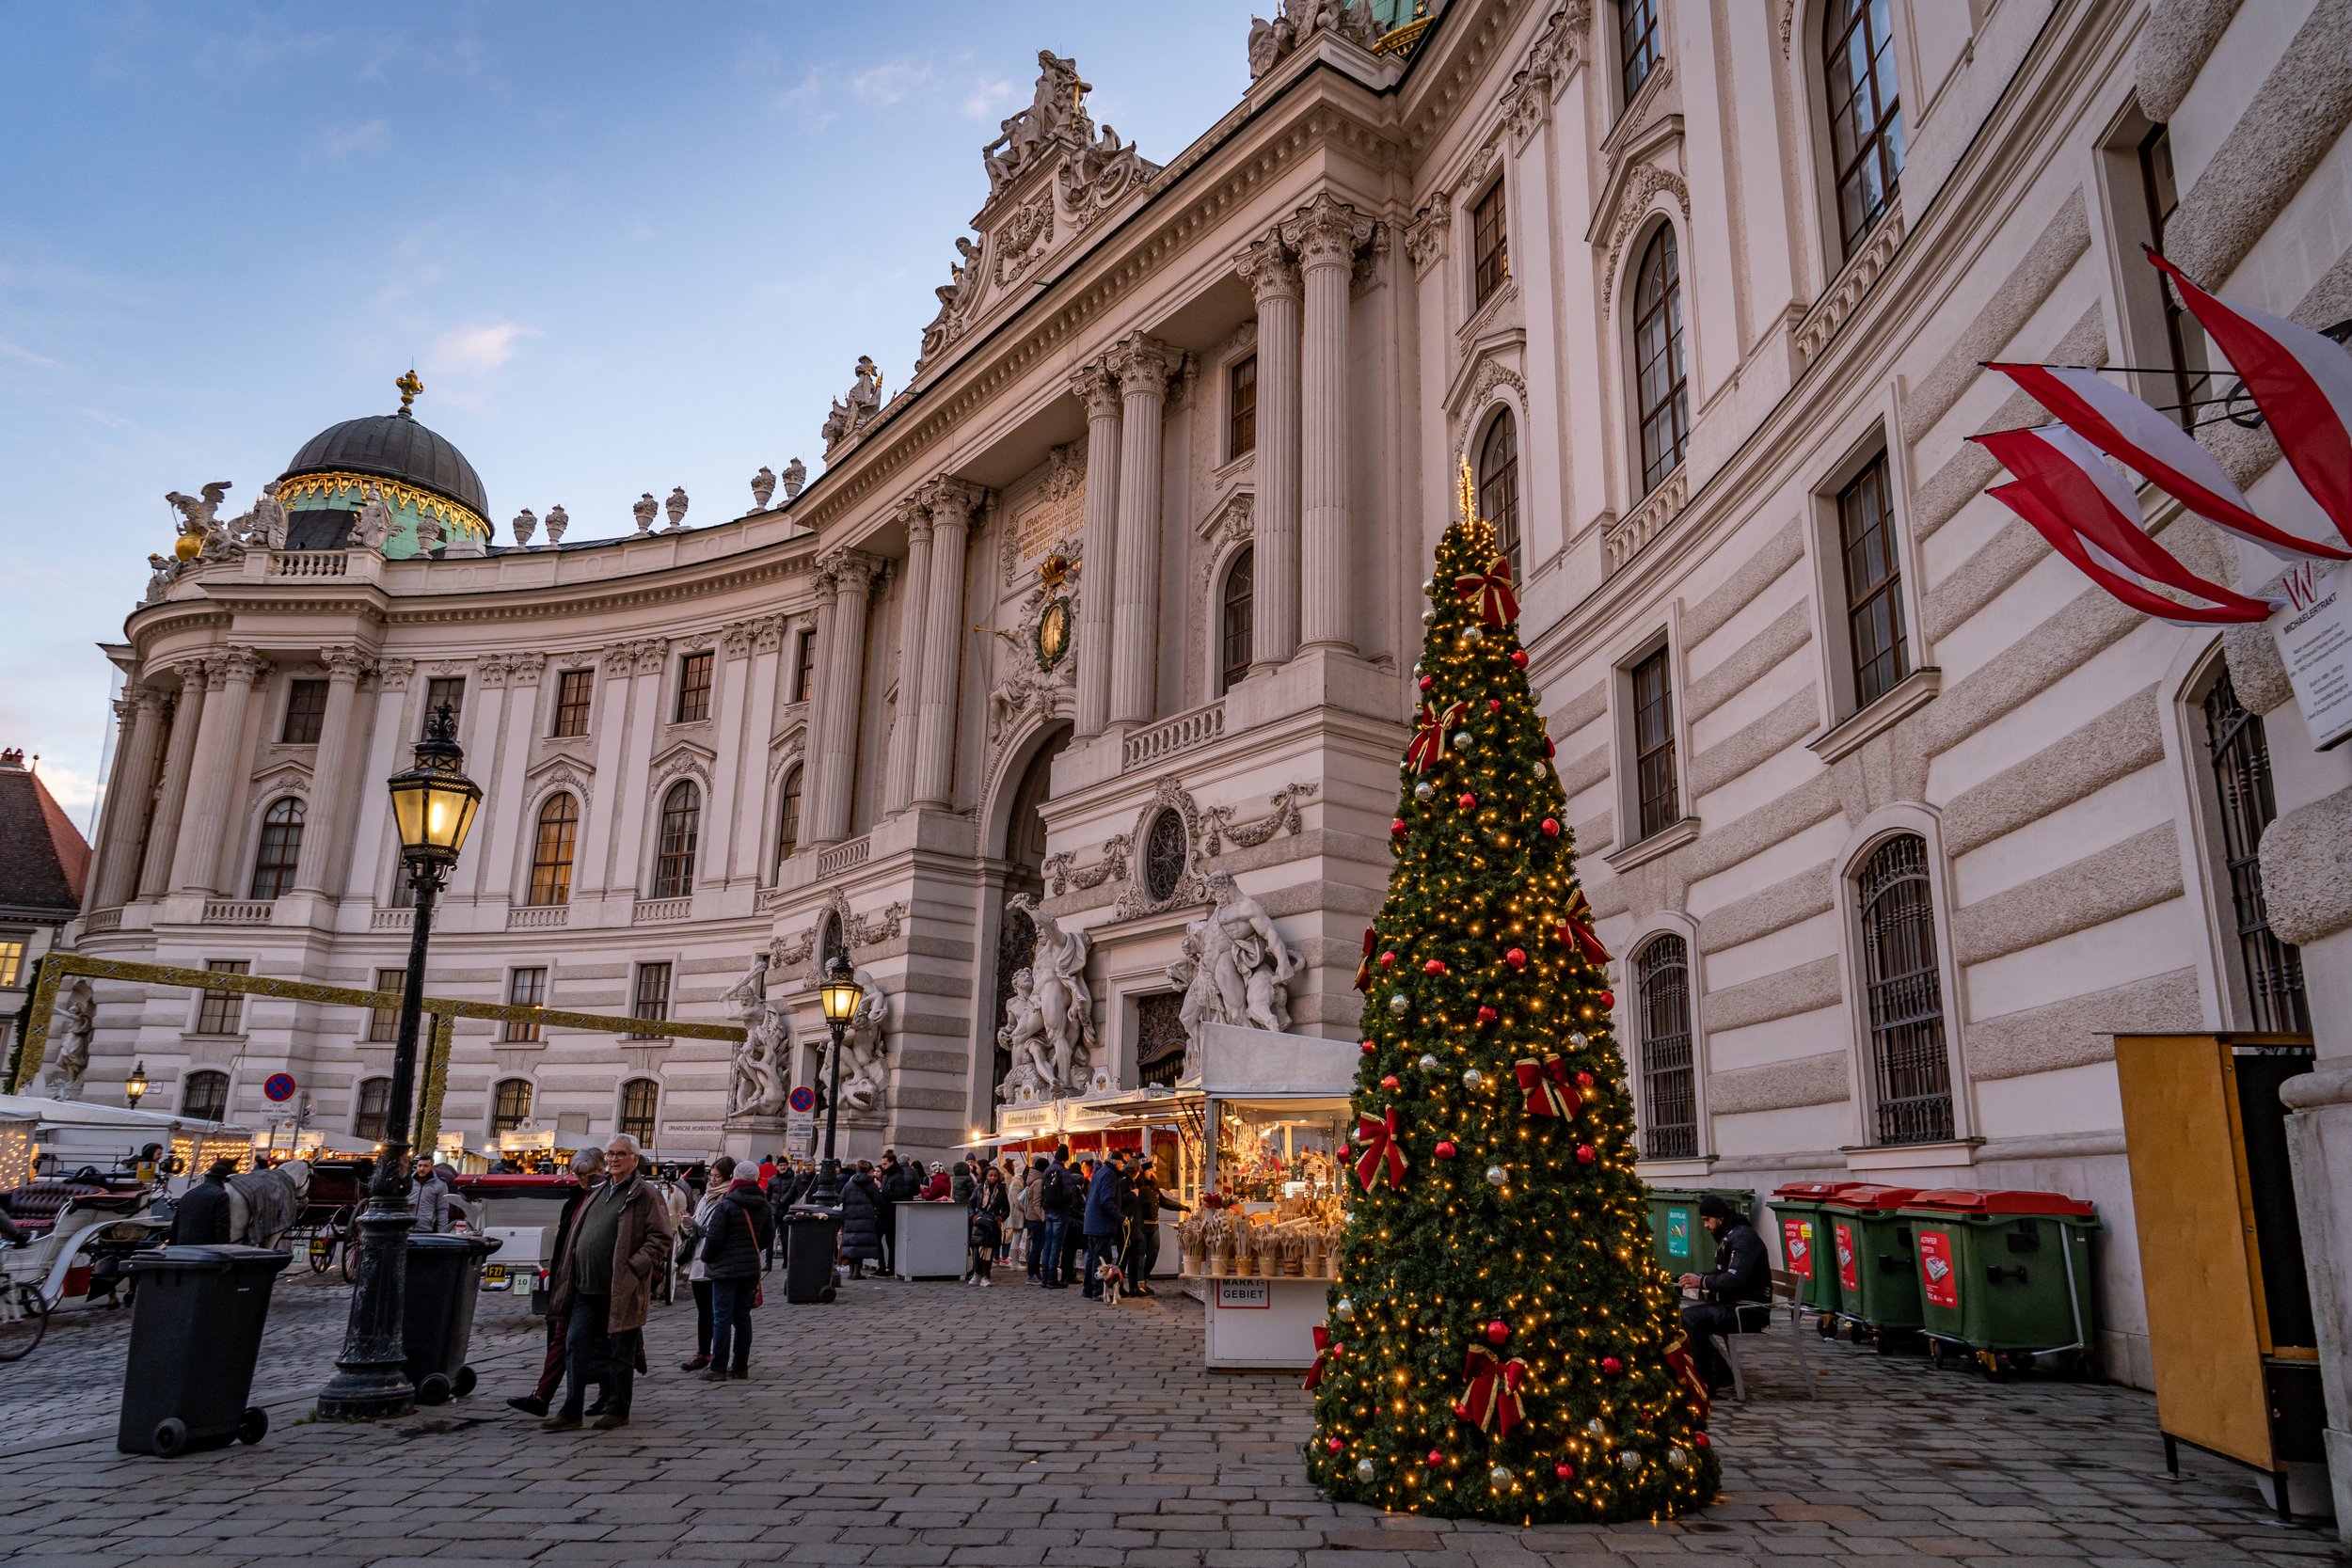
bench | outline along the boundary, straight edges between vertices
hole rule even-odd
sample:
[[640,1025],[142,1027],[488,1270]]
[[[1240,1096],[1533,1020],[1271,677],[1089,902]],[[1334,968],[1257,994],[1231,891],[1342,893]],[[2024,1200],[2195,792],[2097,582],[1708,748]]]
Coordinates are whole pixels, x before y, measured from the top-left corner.
[[1745,1403],[1744,1378],[1737,1344],[1739,1338],[1769,1330],[1774,1314],[1784,1309],[1788,1313],[1797,1362],[1808,1399],[1819,1399],[1818,1386],[1810,1362],[1801,1302],[1802,1280],[1784,1270],[1772,1270],[1772,1299],[1770,1303],[1745,1304],[1739,1307],[1741,1328],[1740,1336],[1713,1335],[1708,1338],[1731,1371],[1735,1402]]

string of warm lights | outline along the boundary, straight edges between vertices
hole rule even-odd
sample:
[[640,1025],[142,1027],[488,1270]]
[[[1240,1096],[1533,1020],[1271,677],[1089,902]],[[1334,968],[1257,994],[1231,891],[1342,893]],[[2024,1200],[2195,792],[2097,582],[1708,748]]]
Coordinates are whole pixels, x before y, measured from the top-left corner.
[[1332,1496],[1398,1511],[1530,1522],[1669,1517],[1712,1500],[1719,1472],[1691,1386],[1672,1287],[1650,1257],[1644,1190],[1634,1173],[1632,1107],[1608,1019],[1613,1003],[1563,817],[1565,799],[1525,673],[1514,588],[1464,467],[1461,515],[1440,540],[1422,617],[1425,631],[1399,807],[1391,827],[1393,879],[1365,946],[1362,1056],[1354,1095],[1357,1189],[1316,1376],[1316,1432],[1307,1449],[1310,1475]]

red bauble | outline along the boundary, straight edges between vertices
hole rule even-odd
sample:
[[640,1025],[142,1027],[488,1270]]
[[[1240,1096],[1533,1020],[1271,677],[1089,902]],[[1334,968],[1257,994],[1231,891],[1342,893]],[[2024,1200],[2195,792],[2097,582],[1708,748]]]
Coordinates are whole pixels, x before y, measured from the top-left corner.
[[1506,951],[1505,961],[1515,969],[1523,968],[1527,961],[1528,956],[1523,948],[1514,946]]
[[1360,1047],[1362,1053],[1368,1056],[1375,1053],[1377,1049],[1376,1043],[1373,1039],[1367,1038],[1360,1041]]
[[1481,1005],[1476,1014],[1479,1023],[1491,1023],[1497,1022],[1499,1015],[1495,1008],[1489,1006]]
[[1576,1472],[1572,1465],[1565,1461],[1554,1464],[1553,1470],[1556,1477],[1563,1481],[1568,1481],[1574,1479]]
[[1596,1000],[1598,1006],[1604,1010],[1613,1009],[1615,999],[1613,991],[1604,989],[1597,994]]
[[1435,683],[1433,676],[1423,675],[1419,682],[1420,689],[1425,692],[1433,690]]
[[1576,1157],[1580,1163],[1588,1164],[1597,1162],[1597,1152],[1594,1146],[1586,1144],[1577,1146]]
[[1442,1140],[1436,1144],[1433,1151],[1436,1157],[1442,1160],[1451,1160],[1456,1157],[1458,1151],[1455,1144],[1451,1140]]
[[1548,816],[1542,820],[1541,829],[1545,835],[1550,837],[1557,837],[1561,831],[1561,825],[1556,818]]
[[1503,1345],[1509,1339],[1511,1332],[1509,1325],[1503,1321],[1499,1319],[1487,1323],[1486,1331],[1486,1338],[1490,1344],[1498,1346]]
[[1399,1086],[1400,1081],[1395,1074],[1384,1075],[1380,1082],[1380,1086],[1385,1090],[1395,1091]]
[[1490,713],[1501,713],[1502,706],[1501,699],[1489,698]]
[[1457,1403],[1454,1411],[1457,1419],[1466,1421],[1470,1419],[1470,1412],[1467,1404]]
[[1593,1075],[1588,1071],[1579,1071],[1576,1075],[1576,1081],[1580,1089],[1589,1091],[1595,1087],[1596,1081]]
[[1381,952],[1378,960],[1383,968],[1393,967],[1398,960],[1398,955],[1392,949]]
[[1556,756],[1556,746],[1548,736],[1545,741],[1545,753],[1548,758],[1552,758]]
[[1391,820],[1391,829],[1392,836],[1402,837],[1407,833],[1407,824],[1401,818],[1395,818]]
[[1604,1356],[1599,1363],[1600,1370],[1605,1375],[1615,1376],[1623,1371],[1623,1363],[1619,1358],[1613,1356]]
[[1691,1439],[1694,1447],[1703,1449],[1707,1449],[1711,1446],[1709,1437],[1704,1430],[1697,1430],[1692,1432]]
[[1474,809],[1477,803],[1477,800],[1474,794],[1465,791],[1459,798],[1457,802],[1460,808],[1467,811]]
[[1433,1469],[1438,1467],[1442,1465],[1444,1457],[1440,1449],[1432,1449],[1426,1456],[1426,1465]]
[[1529,662],[1529,656],[1524,648],[1514,650],[1511,656],[1511,661],[1515,667],[1524,670]]
[[1343,1447],[1343,1440],[1336,1436],[1327,1439],[1327,1449],[1334,1454],[1340,1452]]
[[1439,975],[1446,973],[1447,966],[1442,959],[1433,958],[1425,961],[1422,967],[1425,974],[1432,975]]

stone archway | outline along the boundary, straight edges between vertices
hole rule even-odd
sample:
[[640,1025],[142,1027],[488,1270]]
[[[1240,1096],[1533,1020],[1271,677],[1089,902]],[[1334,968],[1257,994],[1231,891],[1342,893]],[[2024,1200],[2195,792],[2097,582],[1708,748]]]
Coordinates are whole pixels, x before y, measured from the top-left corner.
[[1035,938],[1035,927],[1025,911],[1007,906],[1017,894],[1043,897],[1042,863],[1046,853],[1046,831],[1041,809],[1049,796],[1052,763],[1069,743],[1070,732],[1066,726],[1041,744],[1015,786],[997,851],[1004,864],[989,1037],[992,1046],[991,1094],[1010,1070],[1010,1059],[995,1039],[1004,1023],[1014,974],[1029,963]]

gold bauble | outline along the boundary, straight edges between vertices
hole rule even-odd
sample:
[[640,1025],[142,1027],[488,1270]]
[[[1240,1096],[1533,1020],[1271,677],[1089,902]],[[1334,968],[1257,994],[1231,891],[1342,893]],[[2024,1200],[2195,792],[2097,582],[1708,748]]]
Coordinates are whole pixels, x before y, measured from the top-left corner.
[[192,562],[201,553],[202,540],[195,533],[181,533],[174,544],[174,555],[182,562]]

